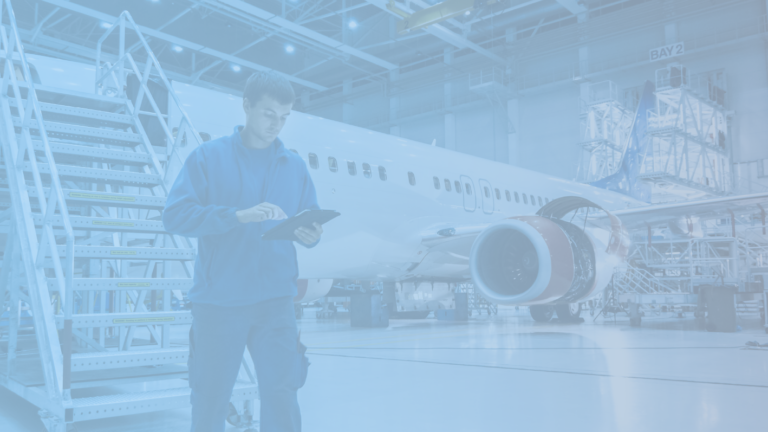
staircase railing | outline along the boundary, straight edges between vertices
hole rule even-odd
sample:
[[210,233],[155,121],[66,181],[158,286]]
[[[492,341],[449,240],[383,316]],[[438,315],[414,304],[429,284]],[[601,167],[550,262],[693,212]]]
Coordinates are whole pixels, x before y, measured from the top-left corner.
[[[52,357],[49,362],[44,361],[47,388],[49,395],[55,398],[68,397],[69,377],[68,357],[71,352],[71,338],[73,303],[72,285],[74,272],[74,235],[57,168],[49,142],[35,86],[10,0],[2,0],[0,7],[0,21],[4,22],[6,17],[9,25],[0,26],[0,36],[5,60],[0,97],[2,101],[4,127],[6,135],[3,140],[4,159],[9,180],[16,220],[15,226],[24,260],[30,300],[38,306],[37,310],[51,313],[35,313],[34,318],[41,354]],[[44,268],[47,257],[51,258],[64,311],[63,345],[59,345]],[[35,223],[31,215],[31,204],[24,173],[27,162],[31,171],[39,209],[44,216],[42,223],[42,234],[39,242],[35,229]],[[30,130],[37,128],[51,179],[47,200]],[[66,237],[65,263],[62,267],[52,223],[58,207]],[[23,145],[18,144],[10,108],[12,98],[21,119],[21,134]],[[20,89],[26,87],[26,97],[22,96]]]
[[[202,139],[192,123],[149,45],[129,12],[124,10],[97,42],[95,92],[102,95],[106,90],[105,83],[111,78],[117,89],[117,96],[126,97],[128,73],[133,72],[139,80],[140,87],[132,115],[138,121],[140,115],[155,117],[161,126],[166,138],[166,166],[163,170],[157,159],[153,148],[146,139],[147,151],[153,158],[153,163],[159,174],[163,175],[165,190],[169,189],[174,178],[184,161],[177,151],[183,142],[202,144]],[[170,116],[162,113],[147,84],[153,73],[159,77],[175,107],[182,116],[175,137],[169,124]],[[103,44],[116,29],[119,33],[118,59],[113,63],[102,61]],[[147,56],[147,60],[142,74],[132,54],[137,48],[143,48]],[[126,29],[132,29],[140,41],[126,50]],[[151,104],[152,112],[140,111],[145,98]]]
[[675,290],[655,278],[655,276],[646,270],[635,267],[621,267],[616,269],[615,268],[613,281],[616,288],[619,292],[624,293],[653,294],[674,292]]

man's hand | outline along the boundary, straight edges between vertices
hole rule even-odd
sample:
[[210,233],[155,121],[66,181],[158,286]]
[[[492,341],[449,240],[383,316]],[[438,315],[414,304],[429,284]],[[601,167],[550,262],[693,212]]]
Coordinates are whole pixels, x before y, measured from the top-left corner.
[[236,215],[240,223],[244,223],[261,222],[267,220],[279,220],[286,219],[287,216],[281,208],[273,204],[264,202],[248,209],[236,211]]
[[296,236],[300,241],[306,245],[310,245],[314,243],[319,240],[323,232],[321,225],[317,223],[313,223],[313,227],[300,227],[294,232]]

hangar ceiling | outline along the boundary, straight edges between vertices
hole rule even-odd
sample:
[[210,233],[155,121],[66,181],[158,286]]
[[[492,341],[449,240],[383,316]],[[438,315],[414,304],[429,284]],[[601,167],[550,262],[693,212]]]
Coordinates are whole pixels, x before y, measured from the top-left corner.
[[[321,97],[339,92],[346,81],[355,87],[368,84],[386,85],[393,73],[408,72],[435,65],[463,73],[490,67],[507,68],[516,56],[530,55],[528,39],[534,40],[551,31],[572,27],[593,16],[615,13],[653,0],[497,0],[424,29],[398,34],[396,24],[400,19],[388,6],[387,0],[15,0],[13,5],[29,51],[74,60],[93,61],[97,40],[123,10],[128,10],[143,29],[160,61],[174,79],[238,93],[252,70],[273,69],[288,76],[300,90]],[[438,0],[411,0],[394,4],[401,10],[415,12],[436,4]],[[455,61],[449,65],[442,63],[445,51],[451,51]],[[116,38],[104,50],[116,52]]]

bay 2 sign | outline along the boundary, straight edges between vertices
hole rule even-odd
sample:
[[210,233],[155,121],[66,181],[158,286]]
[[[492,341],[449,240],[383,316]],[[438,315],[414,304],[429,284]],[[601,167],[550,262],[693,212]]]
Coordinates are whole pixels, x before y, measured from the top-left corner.
[[650,61],[657,61],[670,58],[679,56],[685,54],[685,48],[683,42],[677,43],[653,49],[650,50]]

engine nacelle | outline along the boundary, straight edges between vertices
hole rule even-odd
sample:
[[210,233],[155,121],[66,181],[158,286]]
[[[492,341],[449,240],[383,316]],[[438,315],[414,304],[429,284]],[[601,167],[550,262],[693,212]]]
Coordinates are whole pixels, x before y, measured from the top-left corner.
[[308,303],[320,299],[328,294],[333,284],[334,279],[297,279],[297,285],[298,293],[294,298],[294,303]]
[[547,218],[539,216],[524,216],[509,219],[488,227],[478,235],[471,250],[470,269],[475,285],[487,298],[496,303],[525,305],[574,303],[589,297],[603,288],[609,283],[614,268],[623,261],[626,249],[622,247],[616,248],[610,232],[603,230],[583,229],[571,223],[555,218]]

